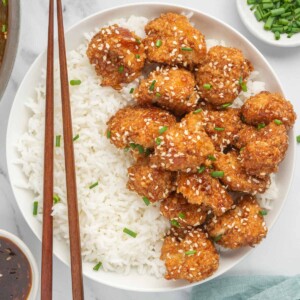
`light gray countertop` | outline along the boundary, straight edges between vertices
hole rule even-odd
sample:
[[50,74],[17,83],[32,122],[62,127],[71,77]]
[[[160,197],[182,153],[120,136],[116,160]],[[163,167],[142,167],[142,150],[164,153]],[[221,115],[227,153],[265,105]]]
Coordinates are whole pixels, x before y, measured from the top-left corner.
[[[0,139],[1,143],[0,156],[0,228],[7,230],[20,236],[32,251],[39,263],[41,244],[30,230],[17,207],[8,179],[5,156],[5,139],[8,116],[16,91],[26,72],[34,60],[46,47],[48,0],[21,0],[22,8],[22,16],[20,40],[16,63],[6,92],[0,104]],[[279,219],[269,234],[267,239],[241,263],[226,274],[272,274],[293,275],[300,272],[300,201],[299,197],[300,163],[298,158],[296,165],[296,169],[292,187],[286,204]],[[201,1],[165,0],[164,2],[189,6],[210,14],[224,21],[249,38],[264,55],[275,70],[281,81],[287,97],[292,101],[298,114],[300,114],[300,48],[283,49],[271,47],[252,37],[240,20],[235,5],[235,0],[217,0]],[[114,299],[129,300],[144,299],[171,300],[188,299],[189,290],[163,294],[143,294],[123,291],[97,284],[85,279],[85,287],[86,299],[98,299],[107,300]],[[64,6],[65,28],[69,27],[83,18],[97,11],[122,4],[137,2],[129,0],[125,1],[119,0],[102,1],[98,0],[63,0]],[[54,299],[71,299],[71,286],[69,269],[55,258],[54,263]],[[296,125],[296,132],[300,135],[299,120]],[[300,152],[300,144],[296,150]]]

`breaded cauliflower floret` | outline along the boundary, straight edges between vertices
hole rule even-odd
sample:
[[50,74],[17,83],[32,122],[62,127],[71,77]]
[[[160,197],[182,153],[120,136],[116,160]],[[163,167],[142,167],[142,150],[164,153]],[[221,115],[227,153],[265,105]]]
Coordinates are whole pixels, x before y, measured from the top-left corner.
[[251,72],[253,68],[250,62],[245,59],[242,52],[238,49],[220,46],[215,46],[210,49],[205,62],[201,65],[196,73],[196,78],[201,97],[214,105],[218,106],[231,103],[237,97]]
[[128,83],[140,76],[142,68],[144,67],[146,56],[144,46],[141,42],[141,39],[132,32],[125,28],[120,27],[117,25],[113,25],[102,29],[95,35],[90,42],[87,51],[87,55],[91,64],[95,65],[96,73],[102,77],[101,86],[111,86],[116,89],[121,89],[121,83]]
[[188,203],[186,199],[180,194],[173,193],[169,197],[162,201],[160,206],[160,210],[163,216],[172,221],[180,227],[193,226],[198,226],[204,223],[206,219],[207,215],[207,210],[205,207]]
[[269,176],[265,176],[264,178],[260,178],[246,174],[245,170],[243,168],[239,159],[239,154],[235,151],[231,151],[227,154],[219,153],[215,154],[216,161],[213,162],[213,164],[216,169],[224,172],[224,175],[220,179],[221,182],[228,187],[229,190],[242,192],[252,194],[260,193],[264,193],[269,186],[270,182]]
[[177,115],[182,115],[195,109],[199,97],[195,89],[196,82],[193,74],[185,69],[180,69],[173,67],[175,68],[164,68],[151,72],[147,79],[142,80],[139,86],[136,90],[134,96],[138,104],[156,104],[172,112]]
[[179,240],[174,236],[167,236],[164,241],[161,252],[161,259],[164,260],[166,266],[166,270],[165,278],[169,280],[172,279],[184,279],[193,282],[202,280],[210,276],[218,269],[219,263],[219,256],[212,242],[207,237],[207,233],[205,233],[200,229],[193,229],[188,231],[183,239]]
[[203,205],[207,207],[212,210],[215,215],[219,216],[226,212],[233,205],[233,201],[231,197],[217,179],[212,177],[209,172],[204,171],[200,174],[190,174],[179,172],[176,183],[177,185],[177,192],[182,193],[185,198],[192,204]]
[[208,156],[214,153],[214,147],[212,142],[201,126],[191,126],[184,121],[183,121],[173,126],[169,129],[161,136],[156,140],[155,151],[154,155],[151,158],[152,162],[161,168],[172,171],[180,171],[180,170],[188,172],[192,171],[196,171],[198,167],[206,161]]
[[146,197],[148,199],[152,202],[160,201],[168,196],[172,190],[173,186],[173,175],[170,171],[160,170],[156,168],[152,168],[150,164],[148,159],[140,159],[132,166],[128,168],[128,177],[127,188],[132,191],[134,191],[142,197]]
[[213,218],[206,228],[209,234],[214,240],[217,243],[226,248],[234,249],[247,246],[251,246],[252,247],[260,243],[262,239],[266,237],[267,231],[266,225],[264,221],[263,215],[265,212],[259,205],[255,197],[254,197],[248,195],[241,198],[235,208],[227,212],[222,216]]
[[170,65],[182,65],[185,67],[192,67],[202,63],[206,55],[206,43],[203,34],[192,26],[189,21],[185,16],[174,13],[166,13],[148,23],[145,28],[145,31],[147,35],[143,42],[144,42],[147,55],[149,61]]
[[277,93],[271,93],[265,91],[247,99],[242,108],[242,114],[246,123],[256,126],[261,123],[268,124],[276,120],[281,121],[285,125],[286,129],[290,129],[294,124],[296,119],[296,115],[294,111],[293,107],[290,101],[286,100],[283,96]]
[[131,146],[134,147],[137,145],[143,146],[145,148],[153,148],[155,143],[155,139],[159,134],[159,130],[165,127],[169,127],[176,123],[175,117],[166,111],[153,107],[127,107],[119,110],[107,123],[108,126],[107,131],[107,135],[112,143],[118,148],[123,148]]

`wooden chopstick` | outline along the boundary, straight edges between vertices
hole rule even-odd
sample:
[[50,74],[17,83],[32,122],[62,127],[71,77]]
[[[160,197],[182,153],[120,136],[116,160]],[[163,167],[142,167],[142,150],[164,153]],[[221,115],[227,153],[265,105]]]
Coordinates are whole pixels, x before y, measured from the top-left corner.
[[80,234],[78,213],[77,196],[76,179],[74,155],[73,143],[72,124],[70,101],[68,76],[65,45],[62,7],[61,0],[57,0],[57,12],[58,30],[59,52],[60,70],[61,92],[63,123],[64,147],[67,192],[68,212],[69,230],[70,248],[71,260],[72,292],[74,300],[79,300],[84,299],[83,286],[82,270],[81,251]]
[[52,265],[53,247],[53,219],[51,213],[52,213],[53,199],[53,169],[54,125],[54,83],[53,74],[54,52],[54,43],[53,39],[54,23],[54,0],[49,0],[49,13],[48,36],[47,64],[46,87],[45,123],[44,152],[44,177],[43,200],[43,222],[42,245],[42,256],[41,279],[41,299],[46,300],[52,299],[52,277],[53,269]]

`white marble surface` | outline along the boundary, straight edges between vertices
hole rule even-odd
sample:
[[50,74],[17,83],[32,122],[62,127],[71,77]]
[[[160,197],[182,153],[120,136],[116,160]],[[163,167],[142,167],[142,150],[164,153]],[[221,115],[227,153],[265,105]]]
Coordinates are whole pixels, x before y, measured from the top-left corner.
[[[22,6],[22,16],[20,42],[16,63],[6,92],[0,104],[0,139],[1,143],[0,154],[0,227],[16,234],[22,238],[30,248],[39,262],[40,256],[41,244],[29,229],[16,205],[8,179],[5,158],[5,138],[8,115],[16,91],[23,77],[38,54],[46,48],[46,37],[48,0],[21,0]],[[275,274],[292,275],[300,272],[300,201],[299,197],[300,163],[298,158],[296,165],[296,172],[291,190],[286,204],[278,221],[273,228],[267,239],[240,264],[226,274]],[[251,36],[239,19],[235,5],[235,0],[214,0],[206,1],[194,0],[190,1],[178,0],[167,0],[163,2],[185,5],[201,10],[221,19],[235,28],[252,41],[265,56],[278,74],[286,93],[287,97],[293,101],[296,110],[300,115],[300,48],[288,49],[274,48],[263,43]],[[121,300],[153,299],[162,300],[176,300],[189,298],[189,290],[163,294],[145,294],[122,291],[111,288],[85,280],[85,287],[86,299]],[[108,1],[98,0],[64,0],[65,28],[69,27],[84,17],[97,11],[122,4],[130,3],[135,1],[112,0]],[[59,261],[54,258],[54,299],[71,299],[71,288],[69,269]],[[296,131],[300,135],[299,120],[296,125]],[[300,150],[300,144],[297,149],[298,154]]]

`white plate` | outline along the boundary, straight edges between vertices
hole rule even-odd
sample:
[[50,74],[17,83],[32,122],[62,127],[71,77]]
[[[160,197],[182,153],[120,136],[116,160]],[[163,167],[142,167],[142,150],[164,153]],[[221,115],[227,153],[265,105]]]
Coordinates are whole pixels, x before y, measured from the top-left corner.
[[236,0],[237,8],[242,21],[249,31],[256,37],[264,42],[275,46],[282,47],[293,47],[300,46],[300,33],[295,35],[288,39],[286,34],[282,34],[280,40],[275,40],[273,32],[267,31],[263,28],[264,24],[262,21],[258,22],[254,14],[254,11],[250,11],[250,5],[247,4],[247,0]]
[[[283,93],[279,80],[270,66],[259,51],[247,40],[234,29],[220,21],[199,11],[182,7],[164,4],[152,3],[142,3],[123,6],[99,12],[83,20],[72,27],[66,34],[66,42],[68,50],[74,49],[84,41],[83,33],[91,31],[96,27],[106,23],[110,20],[122,17],[128,17],[132,14],[149,18],[157,17],[162,13],[171,11],[179,13],[183,12],[187,13],[193,12],[192,22],[208,37],[223,40],[229,45],[242,49],[245,55],[253,64],[267,84],[267,90]],[[33,64],[24,79],[16,95],[10,114],[7,135],[7,160],[9,175],[16,200],[28,224],[41,241],[42,226],[32,214],[32,200],[34,196],[30,191],[18,188],[18,184],[27,182],[19,166],[14,164],[18,156],[15,147],[17,140],[26,130],[28,120],[30,116],[23,103],[30,97],[34,97],[35,93],[34,89],[41,76],[41,70],[46,64],[46,54],[42,53]],[[84,275],[98,282],[122,289],[140,291],[168,291],[192,286],[200,283],[190,284],[184,281],[169,281],[148,276],[142,276],[133,271],[127,276],[114,273],[96,272],[92,270],[93,265],[89,263],[83,263],[83,269]],[[280,192],[275,202],[274,209],[266,218],[267,225],[270,229],[278,217],[287,195],[292,177],[295,154],[295,142],[293,130],[290,134],[290,146],[286,158],[282,164],[277,179]],[[219,269],[208,281],[229,270],[244,258],[253,249],[249,247],[234,251],[230,251],[222,255]],[[54,240],[54,254],[69,266],[69,249],[65,243]]]

